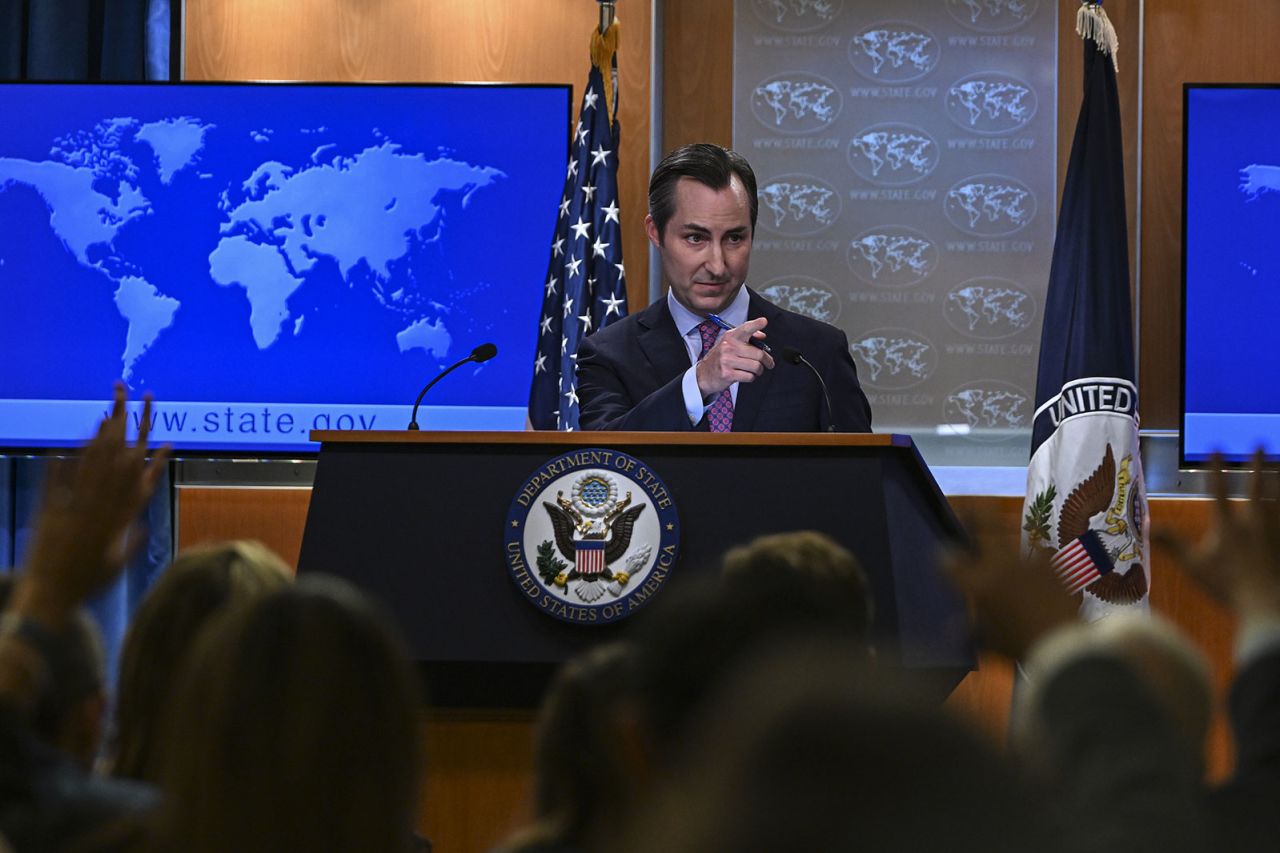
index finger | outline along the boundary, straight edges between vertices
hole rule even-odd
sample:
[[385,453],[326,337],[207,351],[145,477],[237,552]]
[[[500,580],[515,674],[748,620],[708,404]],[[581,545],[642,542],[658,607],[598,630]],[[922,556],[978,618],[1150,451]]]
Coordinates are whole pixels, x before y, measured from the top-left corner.
[[745,341],[752,337],[756,332],[760,332],[764,329],[768,322],[767,318],[759,317],[747,321],[733,330],[735,332],[741,333],[741,339]]
[[153,396],[149,393],[144,396],[142,413],[138,429],[138,435],[136,444],[136,448],[140,455],[145,455],[152,423]]

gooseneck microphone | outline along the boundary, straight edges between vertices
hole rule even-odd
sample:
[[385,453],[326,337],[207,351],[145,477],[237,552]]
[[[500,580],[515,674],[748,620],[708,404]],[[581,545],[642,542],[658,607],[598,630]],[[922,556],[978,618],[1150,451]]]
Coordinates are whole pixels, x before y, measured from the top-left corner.
[[795,348],[790,346],[785,346],[780,348],[780,354],[785,361],[797,365],[802,364],[807,367],[819,381],[829,418],[828,432],[836,432],[836,426],[832,406],[827,387],[820,372]]
[[468,356],[452,365],[439,374],[426,385],[418,396],[414,404],[411,420],[407,427],[408,430],[420,430],[416,418],[420,404],[427,392],[438,382],[455,369],[469,362],[481,363],[491,359],[497,354],[497,347],[492,343],[483,343],[475,348]]

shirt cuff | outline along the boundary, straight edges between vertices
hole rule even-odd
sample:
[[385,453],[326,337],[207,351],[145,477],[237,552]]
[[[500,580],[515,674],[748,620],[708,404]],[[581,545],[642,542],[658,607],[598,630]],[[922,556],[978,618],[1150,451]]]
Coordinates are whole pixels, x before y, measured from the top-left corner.
[[706,408],[697,384],[696,365],[690,367],[684,374],[682,380],[682,391],[686,412],[690,420],[691,425],[695,426],[702,420]]

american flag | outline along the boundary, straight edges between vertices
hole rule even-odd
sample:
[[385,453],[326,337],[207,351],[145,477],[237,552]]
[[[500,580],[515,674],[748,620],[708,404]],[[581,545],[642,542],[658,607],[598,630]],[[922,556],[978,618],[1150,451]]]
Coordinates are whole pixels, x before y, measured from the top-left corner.
[[[602,63],[610,66],[610,88],[607,94],[601,68],[593,62],[574,135],[546,279],[528,411],[530,424],[536,429],[577,430],[579,421],[575,368],[579,345],[586,334],[625,317],[627,310],[617,189],[618,146],[616,58]],[[616,22],[604,36],[596,31],[593,38],[616,44]]]
[[1055,553],[1050,562],[1051,569],[1066,588],[1069,594],[1074,594],[1087,587],[1104,574],[1109,573],[1112,569],[1112,562],[1097,532],[1091,529]]

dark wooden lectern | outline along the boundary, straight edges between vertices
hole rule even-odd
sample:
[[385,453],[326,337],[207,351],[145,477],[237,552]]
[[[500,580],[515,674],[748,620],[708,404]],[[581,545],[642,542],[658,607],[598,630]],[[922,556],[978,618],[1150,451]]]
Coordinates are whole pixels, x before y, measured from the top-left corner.
[[340,575],[375,595],[398,620],[415,656],[428,666],[432,698],[439,704],[470,706],[532,703],[553,666],[588,645],[621,636],[631,619],[605,625],[575,625],[551,617],[529,603],[508,572],[502,544],[508,509],[526,479],[548,460],[576,449],[597,447],[624,451],[646,463],[666,484],[674,498],[680,523],[679,557],[661,594],[668,594],[685,577],[714,570],[723,551],[763,533],[803,529],[824,531],[856,554],[869,574],[875,596],[877,644],[881,660],[936,674],[940,690],[949,691],[974,664],[962,603],[938,574],[938,546],[964,534],[909,437],[899,435],[789,434],[466,432],[321,432],[312,433],[322,443],[298,570]]

